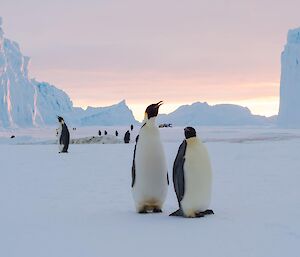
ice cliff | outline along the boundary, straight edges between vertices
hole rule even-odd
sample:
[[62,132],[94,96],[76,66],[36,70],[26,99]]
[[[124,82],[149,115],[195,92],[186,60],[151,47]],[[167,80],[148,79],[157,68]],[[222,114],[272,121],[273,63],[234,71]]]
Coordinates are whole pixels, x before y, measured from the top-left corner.
[[280,106],[278,118],[278,122],[280,126],[287,127],[300,127],[300,28],[296,28],[298,29],[289,30],[287,38],[287,42],[281,55],[281,70],[280,93]]
[[0,127],[6,128],[23,127],[34,127],[53,125],[57,123],[56,116],[58,115],[63,116],[74,125],[127,125],[136,122],[131,111],[127,106],[125,101],[111,107],[95,108],[90,107],[86,110],[78,108],[74,108],[69,96],[63,91],[45,82],[39,82],[33,79],[30,79],[28,75],[29,57],[22,55],[19,44],[4,37],[4,33],[2,27],[2,20],[0,16]]

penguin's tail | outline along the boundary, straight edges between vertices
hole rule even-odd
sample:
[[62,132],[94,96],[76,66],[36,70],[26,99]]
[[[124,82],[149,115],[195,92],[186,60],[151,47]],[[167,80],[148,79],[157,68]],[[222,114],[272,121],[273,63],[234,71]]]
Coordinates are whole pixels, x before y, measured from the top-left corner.
[[170,214],[169,216],[184,216],[182,211],[183,210],[179,209],[178,210]]

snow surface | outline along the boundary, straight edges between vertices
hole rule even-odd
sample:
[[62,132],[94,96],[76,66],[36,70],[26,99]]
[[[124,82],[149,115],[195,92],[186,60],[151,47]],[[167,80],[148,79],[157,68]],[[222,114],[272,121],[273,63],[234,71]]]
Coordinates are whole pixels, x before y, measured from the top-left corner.
[[281,56],[281,71],[280,94],[280,106],[278,118],[279,125],[285,127],[300,127],[300,100],[299,102],[300,94],[300,32],[300,28],[296,28],[298,29],[289,30],[287,38],[287,43],[285,46]]
[[[236,257],[297,256],[299,251],[300,233],[300,192],[299,181],[300,177],[299,146],[299,131],[266,129],[208,128],[197,128],[198,134],[202,137],[219,140],[206,143],[211,158],[214,177],[212,205],[215,215],[199,219],[186,219],[167,216],[178,207],[172,184],[169,191],[163,214],[140,215],[135,213],[130,187],[131,179],[131,167],[134,144],[70,145],[70,154],[58,154],[57,145],[16,145],[0,144],[1,167],[0,172],[0,201],[1,205],[0,220],[0,256],[10,257],[31,256],[48,257],[149,256],[213,256]],[[170,177],[174,159],[183,136],[182,128],[161,129]],[[94,128],[77,131],[80,135],[89,134]],[[254,136],[260,136],[259,140],[252,140]],[[242,138],[251,140],[231,141]],[[28,137],[34,131],[26,131]],[[47,135],[46,130],[38,136]]]

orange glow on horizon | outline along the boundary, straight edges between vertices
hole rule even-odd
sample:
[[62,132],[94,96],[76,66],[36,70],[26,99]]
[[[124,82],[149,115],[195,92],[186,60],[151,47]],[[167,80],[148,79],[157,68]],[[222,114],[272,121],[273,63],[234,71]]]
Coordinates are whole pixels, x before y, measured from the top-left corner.
[[[277,115],[279,107],[279,97],[265,97],[263,98],[257,98],[241,100],[223,101],[200,101],[202,102],[206,102],[210,105],[223,104],[233,104],[238,105],[249,108],[252,114],[265,116],[269,117],[270,116]],[[145,100],[145,103],[134,103],[130,101],[126,101],[127,105],[132,111],[135,117],[138,121],[142,121],[144,117],[145,108],[154,101],[149,100]],[[160,114],[168,114],[174,111],[179,107],[183,105],[190,105],[195,102],[183,103],[185,102],[169,102],[165,101],[163,105],[160,108]],[[79,106],[85,109],[88,106],[99,106],[103,107],[112,105],[118,103],[109,101],[100,105],[96,103],[92,104],[93,103],[86,104],[86,102],[77,101],[73,104],[76,106]]]
[[220,104],[236,104],[249,108],[253,114],[269,116],[278,114],[279,100],[279,81],[269,76],[267,81],[260,76],[246,80],[245,78],[231,77],[227,74],[221,74],[217,78],[212,74],[203,75],[195,73],[179,74],[171,74],[156,72],[134,73],[96,71],[64,70],[34,70],[38,76],[64,90],[71,98],[75,106],[79,106],[85,108],[88,106],[101,107],[113,105],[125,99],[127,104],[132,111],[137,120],[142,121],[145,109],[149,104],[163,100],[165,104],[160,108],[160,113],[169,113],[175,110],[180,106],[194,103],[195,102],[206,102],[211,105]]

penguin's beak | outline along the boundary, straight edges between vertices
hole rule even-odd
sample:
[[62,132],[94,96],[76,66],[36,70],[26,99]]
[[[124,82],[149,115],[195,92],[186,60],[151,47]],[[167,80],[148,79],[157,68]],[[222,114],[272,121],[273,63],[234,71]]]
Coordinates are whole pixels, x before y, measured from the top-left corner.
[[184,127],[184,132],[186,132],[190,131],[190,130],[187,126],[185,129]]
[[162,104],[163,106],[163,101],[158,101],[160,102],[156,103],[156,108],[159,108]]

